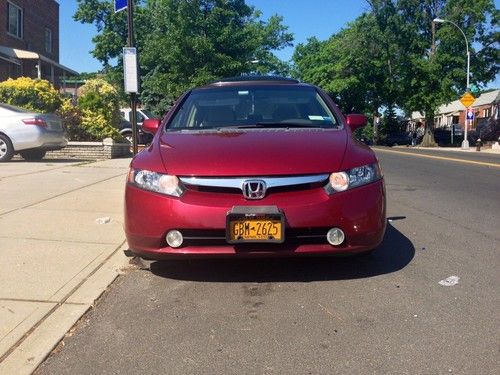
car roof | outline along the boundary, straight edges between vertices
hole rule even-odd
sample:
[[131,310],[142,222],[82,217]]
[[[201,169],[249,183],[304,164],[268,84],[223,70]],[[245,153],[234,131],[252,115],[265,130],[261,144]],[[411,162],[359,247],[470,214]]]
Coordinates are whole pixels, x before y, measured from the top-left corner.
[[295,79],[285,77],[277,76],[266,76],[251,75],[247,76],[242,76],[223,78],[219,79],[199,88],[203,89],[206,88],[212,88],[233,86],[250,85],[262,86],[279,85],[304,86],[312,87],[311,85],[303,83]]

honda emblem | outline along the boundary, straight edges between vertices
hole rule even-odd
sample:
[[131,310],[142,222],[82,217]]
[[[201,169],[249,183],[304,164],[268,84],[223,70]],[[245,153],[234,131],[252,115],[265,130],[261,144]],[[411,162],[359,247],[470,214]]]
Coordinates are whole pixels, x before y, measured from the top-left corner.
[[260,199],[264,198],[266,193],[267,187],[265,181],[261,180],[245,180],[242,185],[242,191],[245,198],[252,200]]

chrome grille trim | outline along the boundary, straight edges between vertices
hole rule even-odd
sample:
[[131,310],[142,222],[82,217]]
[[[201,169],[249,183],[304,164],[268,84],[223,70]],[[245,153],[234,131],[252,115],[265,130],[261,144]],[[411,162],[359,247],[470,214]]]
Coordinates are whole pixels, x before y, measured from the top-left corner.
[[296,176],[286,177],[251,177],[243,178],[239,177],[235,178],[215,178],[193,177],[179,177],[180,181],[186,185],[207,187],[216,188],[228,188],[241,189],[244,181],[251,179],[254,180],[261,180],[265,182],[268,188],[284,187],[315,183],[319,183],[327,180],[329,176],[328,174],[321,174],[317,175]]

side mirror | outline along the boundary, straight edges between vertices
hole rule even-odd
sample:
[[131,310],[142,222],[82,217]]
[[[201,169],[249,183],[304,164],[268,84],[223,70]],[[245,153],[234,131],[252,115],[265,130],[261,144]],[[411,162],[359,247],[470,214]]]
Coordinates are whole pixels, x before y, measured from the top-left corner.
[[358,128],[363,127],[367,124],[367,118],[365,115],[359,114],[351,114],[347,115],[347,125],[351,128],[352,132]]
[[143,131],[154,135],[160,127],[161,119],[157,118],[152,118],[150,119],[146,119],[143,121],[142,128]]

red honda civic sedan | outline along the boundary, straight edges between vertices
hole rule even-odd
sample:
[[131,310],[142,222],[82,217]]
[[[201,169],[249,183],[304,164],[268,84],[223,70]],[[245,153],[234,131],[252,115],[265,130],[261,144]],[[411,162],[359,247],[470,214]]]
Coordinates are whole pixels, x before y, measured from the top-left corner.
[[382,242],[386,225],[386,210],[384,181],[375,155],[368,147],[353,138],[353,130],[366,124],[366,116],[354,114],[344,117],[330,97],[317,87],[290,79],[275,77],[239,77],[220,81],[186,92],[163,118],[146,120],[142,128],[156,134],[151,145],[132,160],[125,191],[125,231],[130,251],[146,259],[164,259],[173,257],[262,256],[320,255],[370,252]]

